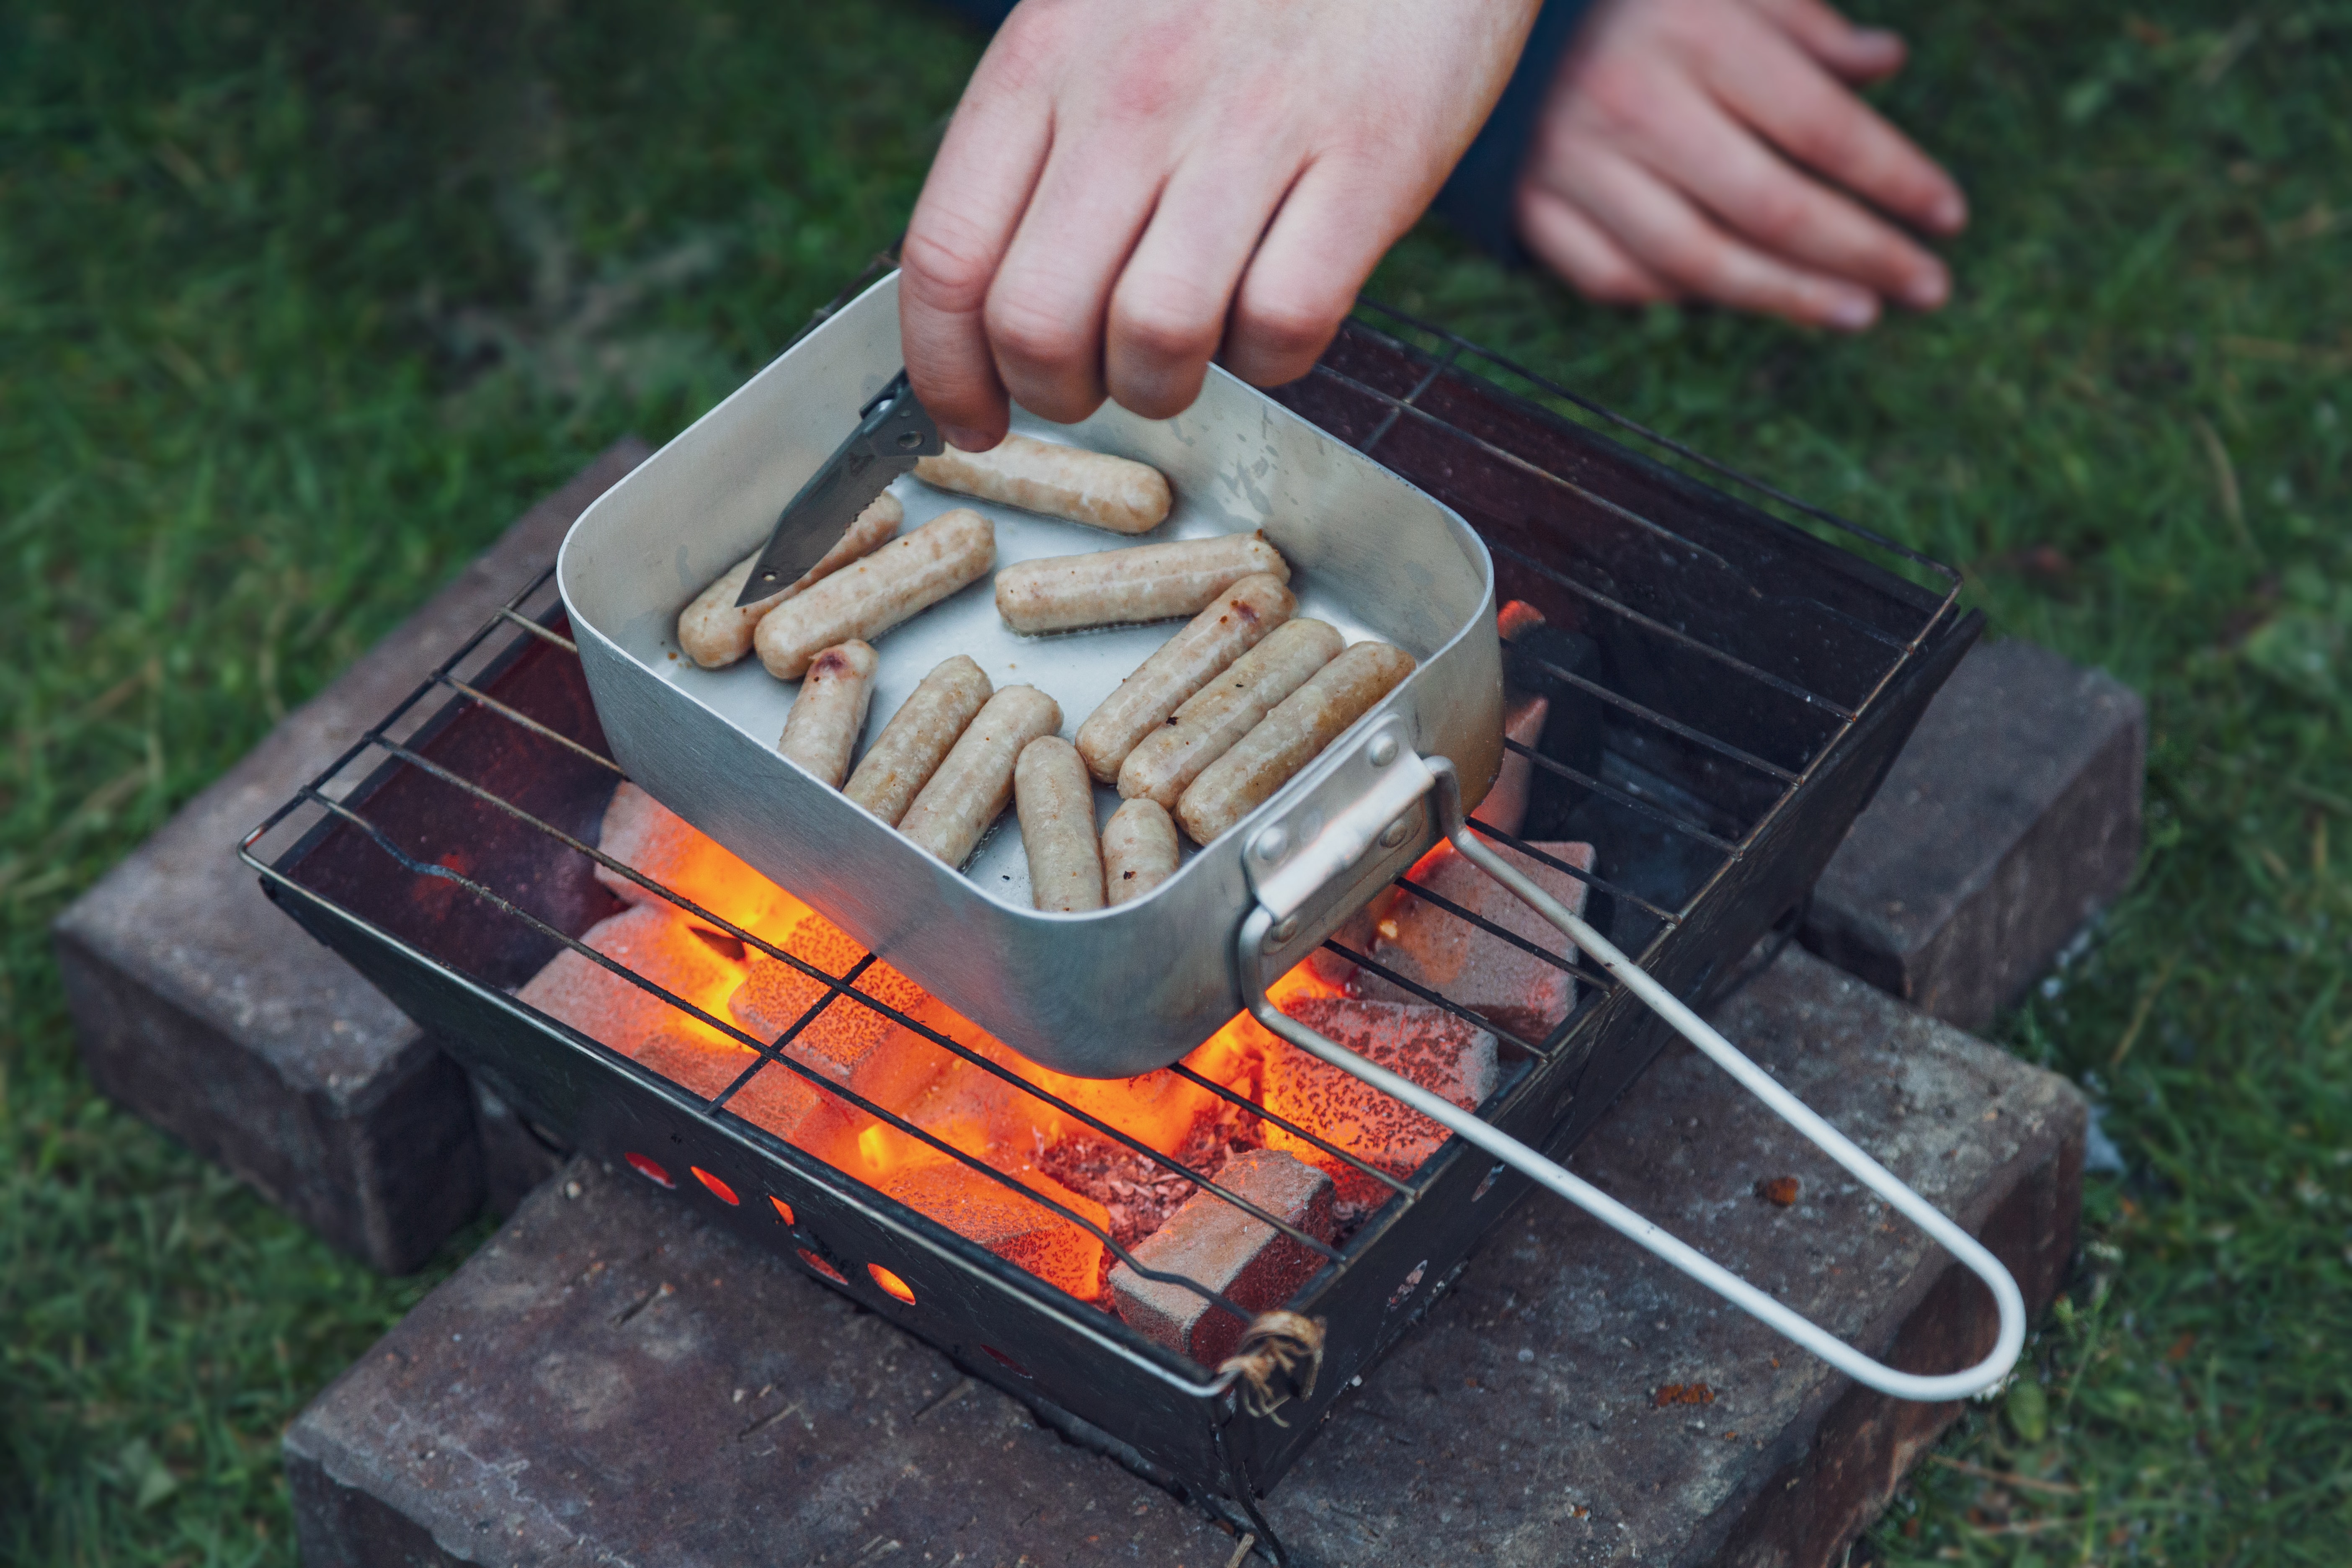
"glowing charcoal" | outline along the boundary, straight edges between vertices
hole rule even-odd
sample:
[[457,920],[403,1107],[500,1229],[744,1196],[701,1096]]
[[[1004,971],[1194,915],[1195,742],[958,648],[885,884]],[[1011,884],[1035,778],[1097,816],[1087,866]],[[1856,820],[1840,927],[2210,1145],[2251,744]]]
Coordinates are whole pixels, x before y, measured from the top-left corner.
[[[804,906],[633,784],[624,782],[616,790],[604,816],[598,848],[677,893],[747,929],[763,929],[782,915],[795,914]],[[635,882],[599,865],[595,872],[598,880],[617,896],[633,904],[655,904],[672,910],[676,908]]]
[[[1281,1305],[1324,1262],[1322,1256],[1213,1193],[1198,1189],[1163,1225],[1132,1248],[1138,1259],[1151,1269],[1181,1275],[1256,1313]],[[1232,1352],[1245,1324],[1183,1286],[1146,1279],[1121,1262],[1110,1270],[1108,1284],[1117,1310],[1126,1321],[1157,1342],[1213,1367]],[[1333,1182],[1322,1171],[1270,1147],[1234,1154],[1214,1175],[1218,1184],[1327,1244],[1334,1234]]]
[[[1368,956],[1403,978],[1441,994],[1528,1043],[1539,1043],[1567,1016],[1574,1003],[1574,983],[1566,970],[1402,889],[1375,924]],[[1410,879],[1566,962],[1576,951],[1566,936],[1446,844],[1418,863]],[[1500,854],[1570,910],[1580,915],[1586,901],[1586,883],[1504,846],[1495,845]],[[1363,968],[1346,985],[1350,994],[1368,1000],[1417,1003],[1421,998]],[[1534,847],[1583,871],[1591,869],[1594,853],[1590,844],[1545,843]]]
[[[1470,1110],[1493,1092],[1497,1079],[1496,1037],[1440,1008],[1335,997],[1290,1002],[1285,1011],[1331,1040]],[[1401,1178],[1417,1169],[1448,1135],[1441,1125],[1357,1079],[1282,1041],[1269,1041],[1265,1062],[1265,1107],[1375,1167]],[[1336,1180],[1339,1202],[1352,1206],[1376,1204],[1389,1195],[1387,1186],[1304,1141],[1269,1124],[1266,1143],[1323,1168]]]
[[[951,1161],[902,1167],[877,1181],[879,1190],[1017,1267],[1083,1300],[1099,1296],[1104,1249],[1099,1238],[1005,1184]],[[1107,1229],[1108,1217],[1099,1204],[1069,1191],[1038,1172],[1024,1170],[1015,1178],[1027,1187]]]
[[[724,1034],[568,947],[520,989],[518,998],[607,1046],[632,1055],[658,1033],[739,1051],[741,1047]],[[721,1017],[726,998],[740,982],[744,968],[666,906],[635,906],[597,923],[582,938],[583,944],[655,984]]]
[[[947,1053],[888,1016],[845,996],[835,995],[829,1005],[790,1040],[786,1051],[863,1097],[894,1110],[908,1107],[950,1059]],[[831,992],[826,984],[754,949],[746,979],[728,1001],[729,1013],[746,1032],[768,1041],[778,1040]],[[825,973],[845,975],[865,951],[853,939],[812,912],[795,921],[779,946]],[[925,992],[885,964],[876,963],[858,977],[854,991],[929,1024],[934,1007]]]
[[852,1168],[859,1127],[872,1123],[845,1105],[815,1088],[789,1068],[771,1061],[727,1102],[726,1110],[840,1168]]

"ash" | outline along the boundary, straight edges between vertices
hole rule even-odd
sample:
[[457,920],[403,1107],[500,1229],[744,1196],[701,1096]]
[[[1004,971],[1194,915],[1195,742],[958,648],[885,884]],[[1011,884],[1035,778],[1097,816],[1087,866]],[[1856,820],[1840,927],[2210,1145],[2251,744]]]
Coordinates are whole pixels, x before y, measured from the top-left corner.
[[[1129,1248],[1156,1231],[1197,1188],[1192,1181],[1118,1143],[1082,1132],[1053,1145],[1036,1162],[1037,1168],[1070,1189],[1101,1203],[1108,1213],[1113,1239],[1121,1247]],[[1171,1159],[1183,1167],[1213,1179],[1233,1153],[1264,1145],[1255,1119],[1221,1099],[1214,1113],[1198,1119]]]

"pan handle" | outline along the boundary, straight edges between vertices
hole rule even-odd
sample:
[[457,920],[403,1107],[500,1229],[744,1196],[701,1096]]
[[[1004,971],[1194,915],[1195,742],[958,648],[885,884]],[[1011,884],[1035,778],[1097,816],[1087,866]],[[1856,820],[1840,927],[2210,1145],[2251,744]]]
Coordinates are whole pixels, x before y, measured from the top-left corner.
[[1237,936],[1237,969],[1248,1008],[1261,1024],[1292,1044],[1403,1102],[1551,1190],[1866,1386],[1901,1399],[1930,1403],[1954,1400],[1982,1391],[2006,1376],[2021,1353],[2027,1324],[2021,1293],[2011,1274],[1986,1248],[1777,1082],[1619,950],[1476,837],[1464,822],[1458,778],[1445,758],[1427,758],[1444,833],[1454,847],[1555,926],[1759,1100],[1955,1256],[1983,1280],[1995,1297],[2000,1320],[1996,1346],[1984,1360],[1965,1371],[1933,1376],[1900,1372],[1864,1354],[1534,1150],[1442,1097],[1348,1050],[1274,1008],[1264,992],[1263,956],[1276,915],[1262,904],[1246,917]]

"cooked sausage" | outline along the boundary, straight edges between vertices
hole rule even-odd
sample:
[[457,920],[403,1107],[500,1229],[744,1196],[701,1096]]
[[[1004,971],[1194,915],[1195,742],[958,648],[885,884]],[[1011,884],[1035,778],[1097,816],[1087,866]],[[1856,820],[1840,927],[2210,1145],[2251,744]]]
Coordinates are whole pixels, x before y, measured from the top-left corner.
[[1286,584],[1291,571],[1280,553],[1257,532],[1034,560],[1010,565],[996,575],[994,592],[1000,616],[1017,633],[1034,635],[1118,624],[1131,624],[1193,616],[1244,576],[1263,574]]
[[830,785],[837,788],[845,777],[867,714],[878,658],[870,645],[854,640],[824,650],[811,662],[789,713],[777,747],[781,752]]
[[994,563],[993,524],[975,510],[959,508],[945,513],[782,602],[760,622],[753,641],[764,667],[780,679],[799,679],[818,650],[854,639],[869,640],[984,575]]
[[904,817],[911,803],[992,693],[992,684],[979,666],[967,656],[956,655],[934,668],[895,713],[851,775],[844,790],[848,798],[895,826]]
[[1074,746],[1055,734],[1031,741],[1019,754],[1014,772],[1014,797],[1030,877],[1033,903],[1039,910],[1067,913],[1104,908],[1104,868],[1095,826],[1091,780]]
[[1345,641],[1337,629],[1319,620],[1299,618],[1279,627],[1176,710],[1167,722],[1137,743],[1120,768],[1118,789],[1127,798],[1150,798],[1170,811],[1198,775],[1243,738],[1276,706],[1340,654]]
[[946,489],[1127,534],[1143,533],[1159,525],[1171,510],[1171,492],[1165,476],[1146,464],[1098,452],[1048,443],[1011,434],[986,453],[969,453],[951,447],[940,455],[920,458],[913,471],[919,479]]
[[1381,642],[1365,642],[1348,648],[1274,708],[1228,752],[1203,770],[1181,796],[1174,816],[1195,842],[1205,846],[1267,798],[1411,673],[1417,662],[1402,650]]
[[1113,784],[1127,756],[1142,738],[1159,729],[1182,703],[1293,615],[1297,602],[1286,587],[1269,574],[1244,578],[1205,608],[1183,629],[1160,648],[1100,704],[1076,731],[1076,749],[1094,777]]
[[1102,835],[1102,853],[1107,901],[1112,908],[1141,897],[1174,873],[1181,852],[1175,826],[1167,811],[1152,799],[1139,798],[1125,801],[1105,825]]
[[1012,796],[1016,760],[1028,742],[1058,731],[1062,717],[1057,702],[1045,693],[1025,685],[999,689],[978,712],[908,807],[898,826],[910,839],[953,868],[961,868]]
[[897,531],[905,514],[898,497],[886,492],[861,512],[840,541],[802,577],[783,589],[740,608],[734,604],[759,557],[756,551],[709,586],[681,612],[676,631],[680,647],[702,668],[716,668],[734,664],[751,650],[756,625],[780,603],[881,546]]

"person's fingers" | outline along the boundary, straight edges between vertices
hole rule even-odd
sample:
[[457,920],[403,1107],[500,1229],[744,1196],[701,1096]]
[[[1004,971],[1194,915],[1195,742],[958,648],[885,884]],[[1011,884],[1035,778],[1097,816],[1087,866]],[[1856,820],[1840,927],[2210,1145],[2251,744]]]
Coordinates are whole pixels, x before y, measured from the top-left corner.
[[[1683,88],[1660,105],[1653,135],[1637,154],[1661,179],[1678,186],[1737,234],[1763,251],[1812,270],[1854,281],[1919,310],[1937,309],[1950,295],[1949,275],[1942,262],[1889,224],[1849,199],[1793,169],[1746,127],[1732,121],[1718,103],[1694,89]],[[1818,90],[1840,94],[1845,90],[1825,76],[1816,76]]]
[[1103,325],[1113,288],[1154,207],[1166,165],[1143,146],[1097,143],[1091,147],[1058,149],[1049,159],[987,296],[986,325],[999,374],[1015,401],[1045,419],[1071,424],[1090,415],[1105,399]]
[[1844,331],[1861,331],[1876,321],[1878,297],[1864,287],[1769,256],[1723,230],[1686,198],[1647,169],[1607,147],[1582,148],[1570,195],[1616,238],[1636,263],[1684,291],[1731,306]]
[[1045,161],[1052,135],[1045,100],[1033,79],[1041,67],[1026,33],[1010,26],[1001,33],[971,80],[926,180],[901,247],[900,314],[905,361],[912,387],[950,443],[969,450],[985,450],[1005,434],[1009,409],[986,333],[985,310],[988,291]]
[[1966,201],[1953,179],[1908,140],[1782,36],[1760,27],[1755,37],[1738,38],[1705,53],[1700,68],[1704,83],[1733,113],[1756,127],[1794,160],[1834,180],[1887,212],[1933,232],[1951,234],[1966,225]]
[[1103,358],[1108,392],[1122,406],[1150,418],[1171,417],[1191,405],[1223,340],[1236,286],[1283,195],[1291,172],[1251,155],[1249,146],[1238,142],[1189,158],[1171,177],[1112,293]]
[[1336,333],[1380,258],[1416,216],[1425,192],[1412,193],[1410,212],[1399,207],[1399,194],[1372,171],[1336,158],[1309,163],[1286,194],[1247,267],[1234,297],[1222,347],[1222,363],[1237,376],[1257,386],[1277,386],[1304,376]]
[[1521,186],[1517,201],[1518,233],[1531,253],[1584,296],[1603,304],[1632,305],[1674,299],[1676,290],[1633,258],[1612,237],[1560,194],[1528,182]]
[[1864,82],[1883,79],[1901,68],[1908,50],[1900,36],[1889,30],[1858,26],[1822,0],[1748,0],[1751,5],[1784,28],[1804,49],[1829,69],[1849,81]]

